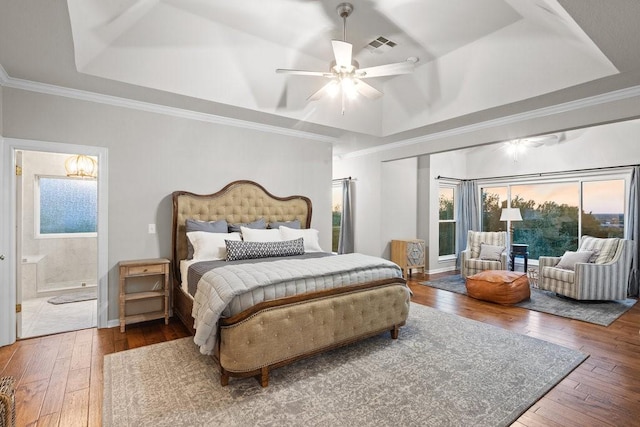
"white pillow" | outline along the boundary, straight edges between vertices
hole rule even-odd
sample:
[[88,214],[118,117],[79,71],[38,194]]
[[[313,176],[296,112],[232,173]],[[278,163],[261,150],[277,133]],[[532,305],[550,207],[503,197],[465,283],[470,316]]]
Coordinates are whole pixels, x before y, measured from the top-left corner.
[[282,239],[280,231],[276,229],[254,229],[242,226],[240,226],[243,241],[265,242],[282,241]]
[[195,231],[193,232],[188,232],[187,236],[194,249],[193,259],[201,261],[204,260],[222,260],[226,259],[226,245],[225,240],[241,240],[240,233],[235,232],[231,233],[213,233],[201,231]]
[[283,240],[293,240],[302,237],[304,241],[305,252],[324,252],[319,244],[319,234],[318,230],[314,229],[294,229],[282,226],[280,226],[279,229]]

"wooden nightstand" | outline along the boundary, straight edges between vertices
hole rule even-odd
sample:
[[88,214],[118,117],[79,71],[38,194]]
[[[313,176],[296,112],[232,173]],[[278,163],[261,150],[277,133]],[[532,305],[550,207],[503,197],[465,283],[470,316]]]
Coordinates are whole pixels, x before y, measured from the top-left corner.
[[[119,292],[120,308],[119,313],[120,331],[124,332],[126,324],[139,322],[161,318],[165,318],[165,324],[169,323],[169,295],[170,289],[169,284],[170,262],[167,258],[154,259],[119,261]],[[139,307],[135,313],[130,312],[131,303],[145,301],[159,299],[161,308],[152,310]],[[160,277],[160,283],[149,284],[149,280],[142,280],[153,276]]]
[[414,268],[420,268],[424,274],[425,268],[425,240],[414,239],[412,240],[392,240],[391,245],[391,261],[394,262],[400,266],[403,272],[403,276],[406,278],[411,275],[411,270]]

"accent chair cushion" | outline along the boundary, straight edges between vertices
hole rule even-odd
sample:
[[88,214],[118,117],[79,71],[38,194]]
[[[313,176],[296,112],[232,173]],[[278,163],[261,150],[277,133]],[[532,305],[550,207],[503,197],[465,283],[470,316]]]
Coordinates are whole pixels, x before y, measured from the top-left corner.
[[469,231],[468,238],[468,243],[467,247],[470,251],[470,258],[478,258],[480,253],[482,243],[491,245],[502,246],[506,245],[505,237],[505,233],[501,232],[487,232]]
[[529,282],[525,273],[502,270],[487,270],[468,277],[466,279],[467,294],[474,298],[506,305],[514,304],[529,298],[530,294]]
[[499,261],[501,260],[501,256],[504,250],[505,250],[505,246],[493,245],[482,243],[480,249],[479,258],[482,260],[490,260]]
[[576,252],[570,251],[566,251],[559,262],[555,267],[561,269],[575,271],[575,263],[587,263],[593,255],[593,251],[580,251]]

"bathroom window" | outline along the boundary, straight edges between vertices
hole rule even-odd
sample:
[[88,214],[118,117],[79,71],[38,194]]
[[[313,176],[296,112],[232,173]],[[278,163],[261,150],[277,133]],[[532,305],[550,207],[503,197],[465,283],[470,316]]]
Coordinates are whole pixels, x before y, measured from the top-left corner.
[[36,176],[35,185],[35,226],[36,237],[44,238],[51,237],[95,237],[97,229],[97,181],[92,179],[81,179],[64,177]]

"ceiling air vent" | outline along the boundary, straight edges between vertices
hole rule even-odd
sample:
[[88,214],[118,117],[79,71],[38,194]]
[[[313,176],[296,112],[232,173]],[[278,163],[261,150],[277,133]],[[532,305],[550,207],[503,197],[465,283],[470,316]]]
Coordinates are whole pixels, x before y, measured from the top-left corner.
[[366,47],[369,51],[377,53],[383,53],[387,52],[392,48],[396,46],[396,43],[380,35],[379,37],[370,42]]

